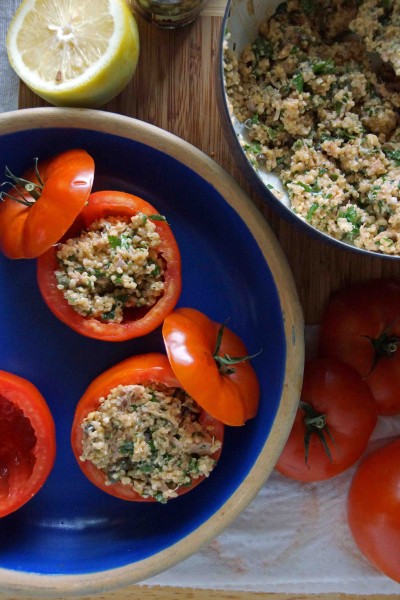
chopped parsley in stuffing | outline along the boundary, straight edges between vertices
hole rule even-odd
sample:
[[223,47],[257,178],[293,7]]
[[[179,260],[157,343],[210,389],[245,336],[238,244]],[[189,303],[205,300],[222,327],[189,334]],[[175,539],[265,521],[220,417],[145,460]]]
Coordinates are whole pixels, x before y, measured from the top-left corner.
[[124,309],[152,306],[163,293],[164,288],[163,275],[163,262],[157,250],[160,240],[155,224],[146,215],[139,213],[126,222],[115,218],[102,219],[92,224],[88,230],[60,245],[57,252],[58,269],[55,273],[58,285],[68,303],[81,315],[100,319],[106,322],[122,322],[124,315]]
[[104,472],[110,485],[117,482],[130,486],[142,497],[152,497],[163,503],[178,495],[177,490],[183,486],[190,486],[192,481],[202,476],[208,476],[214,467],[216,461],[211,455],[221,448],[221,443],[214,438],[212,426],[204,426],[199,420],[201,411],[196,403],[181,389],[152,384],[144,385],[131,385],[119,386],[112,390],[106,398],[101,398],[98,410],[88,414],[82,424],[83,434],[83,450],[80,459],[84,461],[88,460]]

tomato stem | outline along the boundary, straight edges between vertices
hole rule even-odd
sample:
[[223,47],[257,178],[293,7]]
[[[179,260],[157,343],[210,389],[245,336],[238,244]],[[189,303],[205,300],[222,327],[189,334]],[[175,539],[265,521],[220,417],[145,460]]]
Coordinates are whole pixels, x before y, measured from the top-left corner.
[[[29,207],[40,198],[44,187],[44,184],[40,176],[38,168],[38,159],[34,158],[35,166],[35,174],[39,183],[35,183],[20,177],[15,176],[7,166],[5,168],[5,174],[11,181],[2,182],[1,186],[10,185],[17,193],[19,197],[17,197],[9,193],[4,191],[0,193],[0,201],[4,201],[6,197],[14,201]],[[31,196],[33,200],[28,200],[21,190],[21,188]]]
[[35,168],[35,174],[38,181],[42,189],[44,188],[44,182],[42,181],[38,167],[38,157],[35,157],[34,161],[35,165],[34,170]]
[[218,331],[217,336],[216,343],[213,356],[215,358],[220,350],[221,342],[222,344],[222,339],[224,331],[226,324],[224,323],[222,323],[219,328]]
[[379,361],[383,358],[391,359],[395,356],[400,346],[400,337],[396,335],[392,335],[388,333],[390,329],[399,319],[397,319],[389,325],[376,339],[366,335],[364,337],[370,341],[374,352],[374,356],[371,367],[367,374],[366,373],[365,378],[369,376],[376,366]]
[[304,411],[305,415],[303,420],[305,427],[304,445],[305,453],[305,462],[308,466],[309,449],[311,437],[315,433],[320,440],[325,451],[331,463],[333,463],[332,456],[327,442],[326,433],[333,443],[334,441],[333,437],[331,434],[326,422],[326,415],[319,413],[313,408],[311,404],[301,401],[300,400],[299,407]]
[[225,323],[220,325],[217,335],[216,343],[213,355],[213,357],[221,374],[226,375],[230,375],[235,373],[236,369],[232,365],[238,364],[249,360],[259,355],[263,351],[261,350],[256,353],[252,355],[248,355],[239,357],[232,357],[227,354],[225,354],[222,356],[218,354],[220,350],[223,335],[225,327]]

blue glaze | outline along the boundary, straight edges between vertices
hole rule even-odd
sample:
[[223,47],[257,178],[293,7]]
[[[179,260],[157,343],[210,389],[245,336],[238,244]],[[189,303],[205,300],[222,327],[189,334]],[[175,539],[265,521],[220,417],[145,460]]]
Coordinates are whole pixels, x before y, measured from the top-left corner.
[[131,354],[164,350],[160,330],[144,338],[116,344],[84,338],[58,321],[45,306],[36,285],[35,261],[12,261],[0,256],[0,368],[28,378],[39,388],[49,403],[56,423],[58,448],[55,467],[49,479],[36,497],[18,511],[0,521],[0,567],[43,574],[71,574],[88,573],[122,566],[151,556],[190,534],[217,511],[244,480],[264,445],[278,407],[284,374],[285,344],[282,315],[275,285],[268,266],[252,235],[237,214],[211,185],[178,161],[146,145],[120,137],[84,130],[45,129],[40,131],[26,131],[0,137],[0,165],[7,165],[18,175],[31,166],[33,157],[45,158],[68,148],[81,147],[93,155],[96,164],[95,189],[119,189],[137,194],[149,201],[168,219],[181,249],[183,266],[183,290],[179,305],[198,308],[217,321],[229,320],[229,325],[246,343],[250,352],[263,351],[253,362],[262,386],[262,399],[258,416],[241,428],[227,428],[225,445],[219,464],[208,480],[190,493],[165,505],[128,503],[103,493],[86,480],[75,461],[70,447],[69,436],[75,405],[91,380],[104,370]]

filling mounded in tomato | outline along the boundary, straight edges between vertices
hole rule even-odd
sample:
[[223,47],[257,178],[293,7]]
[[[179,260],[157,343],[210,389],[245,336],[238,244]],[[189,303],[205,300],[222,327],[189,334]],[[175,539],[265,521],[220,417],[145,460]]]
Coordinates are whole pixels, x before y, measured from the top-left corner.
[[180,488],[192,486],[194,480],[209,476],[216,463],[215,453],[220,450],[221,444],[211,423],[203,423],[201,417],[203,412],[193,400],[181,388],[169,388],[160,384],[135,384],[131,385],[121,385],[111,390],[106,398],[101,398],[98,409],[88,414],[81,425],[83,432],[81,461],[90,461],[106,475],[106,486],[117,483],[132,487],[142,498],[152,498],[163,503],[179,495]]
[[153,306],[164,292],[164,275],[163,262],[158,252],[160,237],[152,220],[143,213],[139,213],[127,220],[113,217],[102,219],[91,224],[88,230],[58,246],[57,253],[58,268],[56,272],[57,286],[63,293],[65,299],[74,310],[83,316],[89,316],[107,322],[121,323],[126,316],[126,309]]

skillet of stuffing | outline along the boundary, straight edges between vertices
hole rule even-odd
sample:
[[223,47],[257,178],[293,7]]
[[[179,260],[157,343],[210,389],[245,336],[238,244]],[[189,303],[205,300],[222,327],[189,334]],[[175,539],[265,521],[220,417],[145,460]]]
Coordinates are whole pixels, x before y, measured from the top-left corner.
[[[234,115],[246,128],[249,140],[243,143],[249,161],[279,175],[289,197],[291,208],[301,218],[325,233],[363,249],[393,255],[400,254],[400,116],[399,53],[398,32],[392,38],[385,37],[384,31],[399,31],[399,0],[367,0],[359,7],[356,0],[289,0],[279,5],[274,15],[260,24],[259,37],[246,47],[239,58],[226,47],[224,59],[226,90]],[[378,24],[374,30],[369,21],[378,10]],[[380,59],[370,53],[380,52]]]

